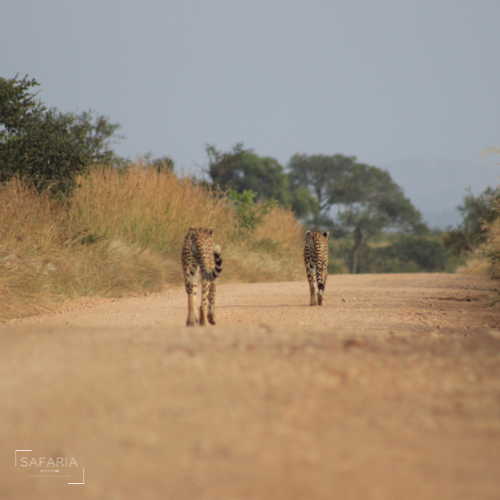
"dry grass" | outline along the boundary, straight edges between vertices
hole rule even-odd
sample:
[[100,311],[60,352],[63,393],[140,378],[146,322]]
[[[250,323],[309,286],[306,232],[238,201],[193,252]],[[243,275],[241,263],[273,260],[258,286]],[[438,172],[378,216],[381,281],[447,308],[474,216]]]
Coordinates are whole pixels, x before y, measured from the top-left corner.
[[471,256],[464,265],[457,268],[456,273],[461,274],[475,276],[490,276],[491,270],[491,264],[488,258],[479,256]]
[[291,212],[279,206],[269,213],[263,226],[258,227],[250,240],[231,242],[225,254],[225,269],[222,281],[245,282],[295,281],[307,278],[302,260],[302,255],[304,242],[302,225],[296,220]]
[[500,279],[500,203],[496,202],[496,208],[497,218],[490,223],[486,223],[482,226],[487,232],[487,241],[476,248],[468,259],[465,265],[460,267],[457,272],[461,274],[465,274],[489,276],[493,279]]
[[188,227],[212,226],[215,231],[216,242],[222,247],[225,266],[222,281],[272,281],[301,279],[303,272],[301,261],[303,229],[288,210],[276,208],[269,213],[263,226],[242,237],[235,229],[237,222],[235,212],[222,195],[212,193],[204,186],[195,184],[190,177],[178,177],[168,170],[158,173],[156,169],[139,164],[122,172],[115,169],[96,169],[80,180],[80,187],[68,205],[53,203],[48,196],[41,196],[17,180],[0,187],[0,316],[2,320],[54,309],[65,299],[80,296],[120,296],[149,291],[158,291],[169,285],[181,285],[180,253]]
[[60,210],[50,205],[49,199],[45,196],[40,196],[15,179],[8,185],[0,186],[0,197],[2,209],[0,213],[0,299],[1,317],[12,317],[22,310],[28,314],[36,311],[53,300],[55,294],[51,283],[56,259],[53,253],[53,241],[58,240],[61,217]]
[[499,218],[498,218],[491,223],[486,225],[488,233],[487,241],[480,249],[481,260],[488,263],[487,267],[483,264],[488,270],[489,275],[494,279],[500,279],[500,203],[497,203],[496,210]]

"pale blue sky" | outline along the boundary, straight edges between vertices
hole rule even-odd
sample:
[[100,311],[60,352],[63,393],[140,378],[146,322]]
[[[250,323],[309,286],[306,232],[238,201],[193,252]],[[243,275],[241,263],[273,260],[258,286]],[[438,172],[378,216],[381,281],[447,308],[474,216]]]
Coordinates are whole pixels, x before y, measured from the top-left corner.
[[439,158],[480,166],[496,160],[476,157],[486,146],[500,146],[500,0],[333,0],[329,1],[231,0],[3,0],[0,18],[0,76],[28,75],[41,83],[41,101],[66,113],[92,109],[121,124],[125,139],[115,149],[119,155],[132,157],[149,152],[156,156],[168,155],[188,169],[205,163],[204,147],[207,142],[225,150],[241,140],[259,154],[273,156],[285,165],[294,152],[355,155],[363,162],[378,166],[408,160],[434,161]]

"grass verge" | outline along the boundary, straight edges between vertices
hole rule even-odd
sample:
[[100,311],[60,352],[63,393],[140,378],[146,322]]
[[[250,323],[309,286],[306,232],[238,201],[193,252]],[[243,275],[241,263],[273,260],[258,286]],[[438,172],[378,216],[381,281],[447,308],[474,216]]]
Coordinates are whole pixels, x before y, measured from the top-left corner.
[[301,256],[303,243],[303,229],[291,212],[280,207],[273,208],[265,217],[262,224],[252,229],[241,228],[236,210],[222,193],[214,193],[188,176],[180,177],[168,170],[159,172],[154,168],[139,164],[127,169],[95,168],[86,176],[79,179],[79,188],[67,203],[54,202],[49,196],[38,193],[17,179],[0,187],[0,321],[55,310],[67,299],[84,296],[119,297],[145,292],[157,292],[167,287],[182,285],[180,254],[185,234],[190,226],[214,228],[216,243],[221,244],[225,266],[221,282],[256,281],[277,281],[303,279]]

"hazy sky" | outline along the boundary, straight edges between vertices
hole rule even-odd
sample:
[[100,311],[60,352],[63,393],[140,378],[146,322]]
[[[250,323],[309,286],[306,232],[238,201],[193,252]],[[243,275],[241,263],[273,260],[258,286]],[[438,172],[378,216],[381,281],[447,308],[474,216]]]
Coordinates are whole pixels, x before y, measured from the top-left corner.
[[273,156],[285,165],[294,152],[355,155],[361,161],[375,165],[407,159],[433,160],[437,158],[476,163],[496,160],[477,160],[477,155],[487,146],[500,146],[500,0],[335,0],[323,1],[265,0],[3,0],[0,17],[0,77],[28,76],[41,82],[40,99],[63,112],[79,112],[91,109],[121,124],[125,138],[115,149],[119,155],[132,157],[149,152],[156,157],[167,155],[186,168],[204,164],[206,142],[226,151],[240,140],[258,154]]

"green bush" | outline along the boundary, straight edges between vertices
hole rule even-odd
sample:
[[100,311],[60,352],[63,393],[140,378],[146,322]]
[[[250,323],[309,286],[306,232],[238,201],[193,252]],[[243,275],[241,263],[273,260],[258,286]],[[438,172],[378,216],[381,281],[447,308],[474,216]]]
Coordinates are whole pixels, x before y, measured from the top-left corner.
[[489,187],[476,198],[470,189],[467,191],[467,195],[463,197],[463,204],[457,208],[462,213],[462,222],[454,228],[449,227],[443,237],[444,245],[452,251],[455,255],[459,255],[463,252],[470,252],[486,242],[488,235],[488,227],[499,217],[498,206],[500,199],[500,188],[494,188]]
[[[358,261],[359,273],[404,273],[427,272],[454,272],[461,262],[449,249],[445,248],[439,235],[431,235],[425,236],[399,233],[383,236],[377,241],[370,245],[364,245],[359,252]],[[346,239],[339,242],[337,249],[332,251],[332,258],[338,260],[342,254],[347,260],[352,253],[352,241]]]
[[241,193],[230,189],[227,193],[227,198],[229,202],[235,209],[238,229],[246,233],[250,232],[251,233],[255,230],[257,226],[264,224],[267,214],[278,205],[277,201],[273,199],[267,199],[260,203],[256,203],[256,193],[249,190],[245,190]]
[[105,117],[97,116],[92,112],[85,112],[80,115],[60,113],[54,109],[49,110],[35,98],[37,94],[32,92],[32,88],[39,85],[35,79],[26,79],[18,80],[17,76],[11,80],[0,77],[0,182],[4,183],[15,177],[28,181],[40,192],[48,190],[53,196],[64,197],[70,195],[76,186],[76,180],[79,175],[86,172],[89,166],[97,161],[110,161],[114,153],[109,149],[110,139],[120,125],[110,124]]

